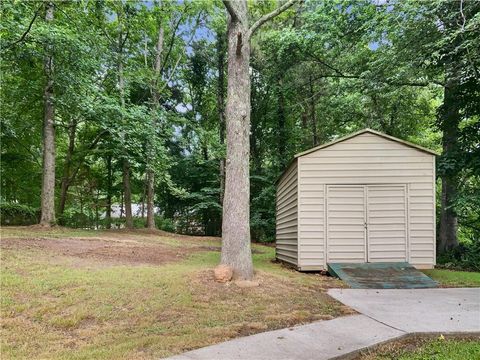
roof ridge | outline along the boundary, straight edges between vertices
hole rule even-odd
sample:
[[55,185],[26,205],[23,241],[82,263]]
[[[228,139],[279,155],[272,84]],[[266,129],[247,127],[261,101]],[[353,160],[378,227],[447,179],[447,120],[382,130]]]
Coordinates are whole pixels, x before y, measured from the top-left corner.
[[315,151],[319,150],[347,140],[365,133],[370,133],[402,144],[430,154],[433,155],[439,155],[435,151],[410,142],[375,130],[368,128],[366,128],[348,135],[337,139],[327,143],[323,144],[317,146],[302,152],[295,154],[293,158],[298,158],[311,153]]

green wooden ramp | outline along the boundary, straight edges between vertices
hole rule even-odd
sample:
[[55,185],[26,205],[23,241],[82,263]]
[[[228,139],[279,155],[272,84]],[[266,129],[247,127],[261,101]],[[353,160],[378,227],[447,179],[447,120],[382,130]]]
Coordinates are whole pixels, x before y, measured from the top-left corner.
[[434,288],[438,286],[438,283],[408,263],[403,262],[401,263],[331,263],[327,264],[329,273],[345,281],[351,288],[364,289],[404,289],[427,288]]

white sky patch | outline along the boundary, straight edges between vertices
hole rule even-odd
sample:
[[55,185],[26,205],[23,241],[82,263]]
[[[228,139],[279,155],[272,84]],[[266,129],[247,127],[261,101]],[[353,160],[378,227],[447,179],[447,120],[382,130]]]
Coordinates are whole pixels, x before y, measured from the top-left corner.
[[188,111],[191,111],[192,109],[192,105],[190,104],[185,104],[181,103],[176,105],[175,108],[178,112],[184,114]]

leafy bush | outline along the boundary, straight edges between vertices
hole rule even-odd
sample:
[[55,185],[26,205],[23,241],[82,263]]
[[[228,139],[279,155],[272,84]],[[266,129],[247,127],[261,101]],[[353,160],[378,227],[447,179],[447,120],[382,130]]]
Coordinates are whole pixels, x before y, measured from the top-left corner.
[[29,206],[15,203],[0,203],[0,220],[1,225],[31,225],[35,224],[39,222],[39,209],[34,208]]
[[173,220],[168,218],[164,218],[161,216],[156,216],[155,219],[155,223],[157,228],[164,231],[170,232],[174,232],[176,231],[176,227],[174,222]]
[[446,268],[450,269],[461,270],[480,271],[480,242],[479,240],[467,243],[462,243],[456,248],[452,250],[438,256],[438,264]]
[[[140,228],[138,229],[145,228],[146,226],[146,216],[145,218],[141,217],[133,217],[133,227],[136,228]],[[123,218],[123,223],[125,223],[125,221]]]
[[74,228],[95,228],[95,214],[87,214],[76,209],[66,209],[62,215],[58,217],[58,223],[63,226]]

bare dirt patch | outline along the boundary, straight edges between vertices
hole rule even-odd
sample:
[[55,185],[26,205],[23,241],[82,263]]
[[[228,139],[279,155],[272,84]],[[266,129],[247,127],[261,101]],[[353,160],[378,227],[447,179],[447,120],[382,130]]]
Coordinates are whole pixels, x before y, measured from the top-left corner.
[[122,264],[153,264],[157,265],[180,260],[184,258],[191,252],[204,250],[200,247],[192,248],[176,247],[172,247],[162,244],[144,244],[134,241],[129,242],[121,241],[117,241],[102,237],[96,238],[36,238],[3,238],[1,241],[1,248],[19,250],[26,249],[43,250],[54,253],[78,258],[96,260],[102,262]]

